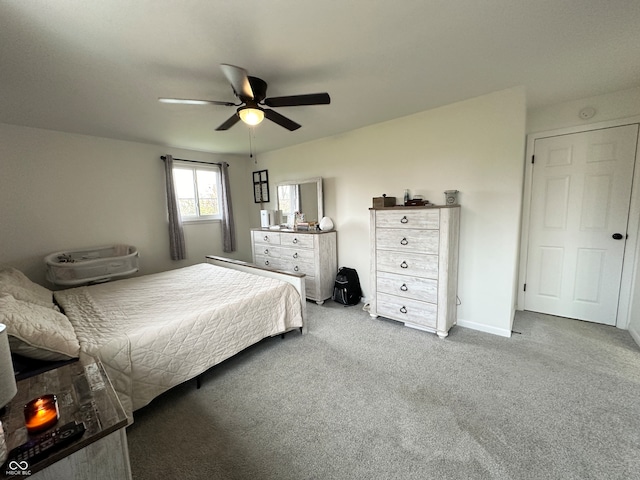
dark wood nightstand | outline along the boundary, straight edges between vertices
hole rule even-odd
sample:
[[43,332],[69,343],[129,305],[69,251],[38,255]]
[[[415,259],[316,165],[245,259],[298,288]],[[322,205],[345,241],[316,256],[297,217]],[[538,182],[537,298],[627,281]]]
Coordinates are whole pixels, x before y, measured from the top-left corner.
[[[47,432],[30,435],[25,426],[23,407],[30,400],[45,394],[56,394],[61,418],[49,431],[73,421],[84,422],[86,430],[82,437],[38,462],[28,466],[32,480],[56,480],[60,479],[75,480],[116,480],[131,479],[126,432],[128,421],[121,404],[100,362],[83,355],[79,360],[18,381],[18,392],[0,419],[3,425],[7,446],[9,450]],[[0,472],[0,478],[22,478],[5,465]]]

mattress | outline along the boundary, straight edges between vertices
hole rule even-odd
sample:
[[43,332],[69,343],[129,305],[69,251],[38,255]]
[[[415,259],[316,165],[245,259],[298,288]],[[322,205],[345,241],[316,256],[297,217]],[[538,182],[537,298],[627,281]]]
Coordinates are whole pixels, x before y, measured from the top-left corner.
[[134,411],[146,405],[159,394],[199,374],[262,339],[302,326],[302,308],[298,292],[289,283],[208,264],[199,264],[175,270],[97,285],[86,286],[55,292],[55,297],[74,327],[81,350],[101,360],[130,419]]

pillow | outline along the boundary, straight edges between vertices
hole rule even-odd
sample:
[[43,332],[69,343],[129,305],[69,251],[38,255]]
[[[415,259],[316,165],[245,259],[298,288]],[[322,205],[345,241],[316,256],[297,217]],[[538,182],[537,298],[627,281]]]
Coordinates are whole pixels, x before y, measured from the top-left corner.
[[24,275],[21,271],[14,268],[7,268],[0,271],[0,293],[10,294],[16,299],[34,303],[41,306],[49,308],[54,308],[53,297],[53,292],[46,288],[33,282]]
[[10,295],[0,296],[0,322],[6,325],[12,352],[31,358],[42,360],[66,360],[79,357],[80,347],[71,323],[65,315],[53,309],[16,299]]

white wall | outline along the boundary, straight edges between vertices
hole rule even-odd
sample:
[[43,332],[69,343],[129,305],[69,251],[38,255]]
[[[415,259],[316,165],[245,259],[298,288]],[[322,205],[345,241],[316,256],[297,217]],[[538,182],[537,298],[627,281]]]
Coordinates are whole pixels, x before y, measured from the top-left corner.
[[[586,98],[534,110],[529,113],[527,119],[527,129],[528,133],[552,130],[628,118],[640,115],[640,87],[634,88],[593,97]],[[640,267],[640,247],[635,252],[636,262],[630,286],[632,293],[630,302],[628,319],[618,319],[622,325],[628,324],[628,328],[638,344],[640,344],[640,280],[637,275]],[[588,106],[593,108],[597,111],[594,117],[586,121],[580,119],[578,115],[580,110]],[[636,231],[636,236],[640,235],[640,231]]]
[[49,253],[70,249],[122,243],[134,244],[140,252],[140,274],[153,273],[203,261],[206,254],[223,254],[220,222],[197,225],[184,225],[188,260],[176,262],[169,259],[168,232],[164,179],[164,166],[159,157],[167,153],[179,158],[210,161],[228,161],[229,166],[233,207],[237,214],[238,252],[232,257],[250,261],[251,249],[247,232],[249,228],[249,213],[252,209],[250,162],[244,157],[206,153],[9,125],[0,123],[0,262],[23,270],[32,280],[46,285],[43,258]]
[[[506,336],[510,335],[514,309],[524,161],[526,104],[524,88],[517,87],[328,138],[260,155],[257,168],[268,168],[271,184],[284,180],[321,176],[324,180],[325,214],[333,219],[338,233],[338,265],[357,268],[365,296],[369,294],[369,211],[373,198],[381,195],[396,196],[401,203],[405,187],[434,203],[443,204],[445,190],[457,188],[462,208],[459,277],[459,324]],[[259,227],[259,217],[254,212],[252,224]]]
[[[527,133],[531,133],[590,124],[640,115],[640,87],[630,89],[608,93],[603,95],[581,99],[536,109],[529,110],[527,117]],[[593,107],[597,113],[590,119],[584,120],[579,117],[579,112],[586,107]]]

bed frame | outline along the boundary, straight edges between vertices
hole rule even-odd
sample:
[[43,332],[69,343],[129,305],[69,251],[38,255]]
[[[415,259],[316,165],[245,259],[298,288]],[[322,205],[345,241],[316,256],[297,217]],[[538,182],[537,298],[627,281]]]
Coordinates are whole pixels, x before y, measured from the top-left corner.
[[307,334],[307,324],[305,280],[305,274],[271,269],[251,263],[219,256],[208,255],[206,258],[207,263],[227,268],[246,272],[265,277],[278,279],[286,282],[294,286],[300,295],[301,301],[301,307],[303,322],[302,333]]

